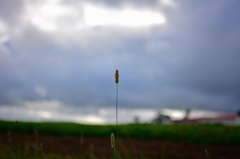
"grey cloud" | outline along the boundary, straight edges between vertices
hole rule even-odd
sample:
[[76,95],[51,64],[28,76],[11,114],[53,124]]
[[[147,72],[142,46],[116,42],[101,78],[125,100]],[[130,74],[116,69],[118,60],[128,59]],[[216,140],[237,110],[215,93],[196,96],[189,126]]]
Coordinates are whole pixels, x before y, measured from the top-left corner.
[[[94,28],[89,34],[77,32],[75,36],[58,33],[60,35],[43,32],[30,24],[20,28],[21,32],[17,35],[11,33],[10,43],[17,52],[17,56],[8,56],[1,65],[0,73],[5,76],[0,76],[0,99],[1,105],[19,103],[27,101],[56,100],[67,105],[80,106],[94,105],[100,107],[111,106],[115,104],[115,88],[114,77],[115,69],[119,69],[120,73],[119,94],[119,103],[121,107],[184,108],[188,107],[234,112],[239,108],[240,100],[240,86],[238,81],[240,81],[239,48],[238,43],[240,39],[238,15],[239,9],[237,9],[237,1],[231,1],[191,2],[177,1],[178,8],[169,15],[169,23],[167,27],[152,28],[148,30],[125,30],[109,28]],[[129,2],[115,1],[106,1],[98,2],[92,1],[92,3],[104,3],[114,6],[120,3],[133,3],[152,6],[157,1],[133,1]],[[46,96],[39,95],[34,88],[39,85],[47,90]],[[157,47],[164,42],[165,47]],[[64,3],[72,3],[75,1],[65,1]],[[85,37],[81,39],[77,37]]]
[[[240,66],[236,59],[239,57],[239,46],[235,45],[237,40],[235,39],[239,39],[239,34],[232,35],[232,32],[237,32],[236,29],[240,24],[238,20],[240,15],[236,12],[239,5],[233,4],[238,2],[233,0],[233,3],[222,1],[217,6],[213,1],[210,7],[202,4],[194,7],[191,5],[183,11],[183,23],[179,25],[177,35],[179,42],[178,46],[179,48],[175,53],[178,58],[176,65],[171,67],[176,76],[172,73],[172,77],[179,86],[194,90],[196,90],[212,98],[212,102],[205,102],[205,108],[208,104],[210,109],[221,109],[236,110],[239,106],[239,100],[237,103],[234,96],[239,96],[239,77]],[[220,98],[228,98],[224,104],[214,103],[215,97]],[[231,17],[237,20],[224,20]],[[231,12],[232,8],[235,12]],[[199,8],[195,10],[196,7],[200,7]]]
[[[120,1],[116,0],[89,0],[86,2],[96,4],[104,4],[110,6],[114,6],[114,7],[123,5],[125,4],[140,5],[146,6],[147,5],[154,5],[158,4],[158,0],[137,0],[139,1],[131,0],[124,0]],[[65,0],[64,3],[69,3],[71,4],[82,3],[78,1],[77,0],[69,1]]]
[[[138,41],[136,49],[133,51],[127,47],[128,53],[136,54],[135,58],[128,61],[134,61],[134,65],[130,65],[131,69],[136,71],[136,75],[135,80],[130,85],[137,85],[138,91],[143,91],[139,94],[144,94],[145,99],[139,95],[137,100],[133,95],[128,98],[133,100],[132,104],[137,101],[142,101],[137,103],[140,105],[145,101],[151,105],[157,107],[166,106],[173,107],[189,107],[209,109],[219,110],[236,111],[239,107],[239,102],[237,99],[239,96],[239,64],[237,60],[239,56],[239,46],[236,45],[239,35],[236,29],[239,24],[237,20],[232,20],[227,22],[220,18],[229,16],[235,19],[239,18],[237,12],[227,13],[222,10],[229,10],[234,6],[222,2],[217,6],[213,2],[207,10],[203,2],[201,5],[202,9],[195,9],[200,5],[188,6],[182,9],[182,21],[179,21],[177,27],[172,28],[176,36],[173,34],[167,35],[168,39],[172,39],[170,42],[173,48],[162,54],[160,49],[158,54],[151,55],[143,51],[142,44],[147,43]],[[150,67],[150,75],[156,76],[152,82],[147,81],[148,77],[143,70]],[[213,15],[207,16],[206,10],[214,13]],[[149,88],[142,89],[146,84]],[[238,34],[232,35],[232,31]],[[130,44],[134,48],[134,42]],[[162,69],[162,72],[157,72]]]
[[19,22],[21,22],[21,17],[22,13],[24,10],[24,2],[21,0],[15,1],[1,0],[0,3],[0,19],[4,19],[3,20],[11,25],[18,25]]

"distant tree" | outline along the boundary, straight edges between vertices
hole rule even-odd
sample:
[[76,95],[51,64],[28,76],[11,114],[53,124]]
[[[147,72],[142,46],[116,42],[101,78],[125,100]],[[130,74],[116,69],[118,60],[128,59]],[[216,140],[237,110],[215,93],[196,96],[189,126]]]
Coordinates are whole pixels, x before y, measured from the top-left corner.
[[185,111],[185,117],[183,118],[188,119],[189,117],[189,115],[191,111],[190,107],[189,109],[188,107]]
[[152,122],[152,123],[157,124],[168,124],[172,123],[171,118],[169,116],[161,114],[159,114],[156,116],[157,117],[153,119]]
[[139,124],[140,122],[139,116],[135,116],[134,119],[134,123]]

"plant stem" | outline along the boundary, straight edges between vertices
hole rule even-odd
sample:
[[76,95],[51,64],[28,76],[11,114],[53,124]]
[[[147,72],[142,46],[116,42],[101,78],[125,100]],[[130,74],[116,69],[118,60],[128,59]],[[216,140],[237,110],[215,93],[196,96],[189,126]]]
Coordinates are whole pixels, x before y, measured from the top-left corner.
[[118,83],[116,83],[116,152],[118,149]]
[[118,155],[117,152],[119,153],[118,150],[118,90],[119,76],[119,72],[120,71],[116,70],[115,75],[116,90],[116,146],[115,144],[116,155],[114,155],[114,158],[118,158],[117,155]]

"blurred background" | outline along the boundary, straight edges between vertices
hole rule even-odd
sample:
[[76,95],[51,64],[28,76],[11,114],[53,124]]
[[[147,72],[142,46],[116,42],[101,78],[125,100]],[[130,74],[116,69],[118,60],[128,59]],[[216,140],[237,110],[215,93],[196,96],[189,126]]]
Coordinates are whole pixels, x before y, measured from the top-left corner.
[[169,117],[173,120],[213,117],[221,115],[228,116],[236,115],[240,108],[240,10],[240,0],[203,0],[199,1],[175,0],[42,0],[20,0],[16,1],[0,0],[0,119],[11,120],[46,121],[71,121],[85,123],[95,123],[104,124],[115,122],[115,111],[116,85],[114,81],[115,69],[119,70],[120,77],[118,86],[119,90],[119,123],[140,122],[150,122],[157,116],[161,114]]

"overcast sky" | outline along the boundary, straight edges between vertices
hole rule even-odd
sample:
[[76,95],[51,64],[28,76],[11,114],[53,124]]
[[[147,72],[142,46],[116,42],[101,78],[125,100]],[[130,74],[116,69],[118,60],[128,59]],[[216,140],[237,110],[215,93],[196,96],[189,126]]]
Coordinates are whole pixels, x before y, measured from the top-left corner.
[[[118,69],[120,74],[119,89],[119,108],[123,116],[128,116],[128,120],[137,114],[148,115],[148,119],[154,115],[153,111],[163,109],[170,109],[179,110],[188,108],[207,111],[214,111],[230,113],[236,113],[240,108],[240,0],[116,0],[0,0],[0,118],[25,119],[68,120],[87,121],[109,122],[114,120],[115,99],[116,85],[114,81],[115,70]],[[134,110],[130,114],[129,110]]]

